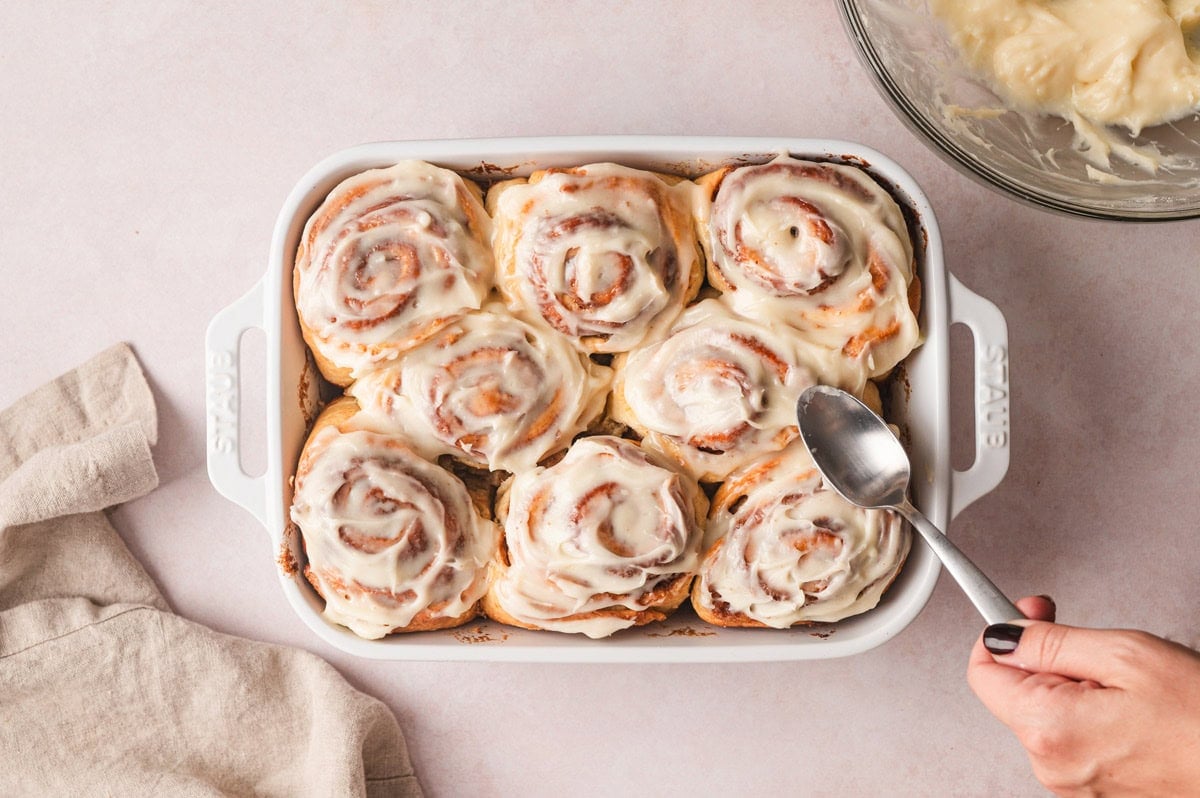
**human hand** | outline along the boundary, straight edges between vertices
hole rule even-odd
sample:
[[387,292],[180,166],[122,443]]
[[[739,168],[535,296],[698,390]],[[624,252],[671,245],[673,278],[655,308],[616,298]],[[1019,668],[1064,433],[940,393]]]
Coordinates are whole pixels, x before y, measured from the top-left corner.
[[1062,796],[1124,794],[1166,796],[1200,795],[1200,653],[1141,631],[1085,629],[1054,624],[1054,603],[1038,597],[1021,599],[1016,605],[1032,620],[990,626],[973,648],[968,668],[968,683],[986,707],[1014,732],[1028,753],[1036,776],[1049,789]]

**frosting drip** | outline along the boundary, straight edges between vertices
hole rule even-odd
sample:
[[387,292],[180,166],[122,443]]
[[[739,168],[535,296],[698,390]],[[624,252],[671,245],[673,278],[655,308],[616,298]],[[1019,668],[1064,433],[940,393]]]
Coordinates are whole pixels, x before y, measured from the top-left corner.
[[482,466],[516,472],[531,468],[547,454],[564,447],[602,413],[611,372],[593,363],[566,340],[509,316],[499,305],[485,311],[468,314],[437,333],[431,340],[404,355],[397,365],[368,374],[354,383],[347,392],[358,400],[365,415],[378,426],[405,435],[427,458],[450,453]]
[[681,602],[696,567],[701,534],[695,518],[696,487],[629,441],[606,435],[579,439],[558,464],[517,474],[509,488],[504,529],[509,565],[501,569],[492,591],[502,609],[521,622],[543,629],[582,633],[595,639],[636,624],[637,613],[660,605],[674,587]]
[[312,332],[311,345],[336,366],[350,369],[356,377],[412,347],[467,310],[480,307],[494,271],[489,247],[490,222],[480,201],[456,173],[422,162],[409,161],[353,176],[337,186],[309,220],[303,234],[296,261],[296,305],[302,321]]
[[747,318],[773,320],[796,327],[814,346],[814,362],[822,381],[858,392],[867,378],[882,377],[913,349],[920,335],[910,300],[913,254],[903,215],[893,199],[865,173],[853,167],[805,162],[781,155],[769,163],[715,173],[720,185],[711,201],[698,202],[698,214],[706,248],[710,253],[709,278],[723,293],[721,299]]
[[856,508],[824,485],[805,448],[798,443],[731,476],[716,495],[706,531],[707,549],[692,598],[703,610],[722,618],[740,615],[772,628],[785,628],[803,622],[834,622],[873,608],[902,565],[911,543],[908,533],[895,512]]
[[308,562],[306,574],[326,601],[325,617],[373,640],[410,624],[420,615],[453,619],[470,611],[486,590],[486,566],[496,545],[496,527],[478,516],[462,483],[450,473],[424,460],[397,439],[361,430],[342,432],[331,426],[321,429],[308,444],[298,470],[291,517],[301,530]]
[[698,258],[688,211],[693,184],[670,185],[654,174],[612,164],[599,164],[535,174],[529,182],[501,186],[493,207],[496,223],[495,247],[501,268],[500,288],[511,308],[537,319],[594,352],[624,352],[668,325],[698,287]]
[[802,391],[816,382],[803,346],[793,330],[753,323],[734,314],[715,299],[706,299],[686,310],[665,340],[631,352],[619,366],[613,415],[643,433],[645,444],[682,462],[697,478],[706,481],[718,480],[757,455],[782,448],[798,434],[795,422],[795,405]]

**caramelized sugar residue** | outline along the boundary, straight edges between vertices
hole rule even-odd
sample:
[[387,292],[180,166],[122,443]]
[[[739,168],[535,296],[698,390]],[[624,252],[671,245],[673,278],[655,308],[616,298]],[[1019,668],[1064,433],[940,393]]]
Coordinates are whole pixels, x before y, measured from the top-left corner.
[[285,575],[289,577],[295,577],[300,571],[299,564],[294,555],[290,542],[296,539],[296,531],[294,525],[290,523],[281,542],[279,553],[276,560],[278,566]]
[[717,635],[717,631],[703,630],[699,630],[689,626],[683,626],[663,632],[648,632],[646,636],[655,637],[704,637]]
[[464,627],[452,630],[453,637],[460,642],[470,644],[476,643],[505,642],[510,636],[504,632],[496,632],[490,631],[482,625],[478,625],[471,627]]

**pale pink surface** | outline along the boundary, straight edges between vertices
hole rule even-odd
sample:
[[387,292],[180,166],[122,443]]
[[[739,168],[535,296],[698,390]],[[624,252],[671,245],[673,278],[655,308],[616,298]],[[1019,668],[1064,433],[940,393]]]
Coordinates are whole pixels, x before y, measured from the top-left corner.
[[[0,5],[0,292],[8,344],[0,353],[0,407],[119,339],[131,342],[147,370],[160,407],[159,490],[112,513],[116,524],[178,612],[225,632],[309,648],[396,710],[429,794],[616,794],[645,788],[658,794],[1041,794],[1017,743],[976,701],[962,678],[968,651],[983,623],[945,576],[925,611],[901,636],[877,650],[850,659],[791,664],[602,666],[382,663],[356,660],[319,642],[284,603],[266,533],[247,513],[216,495],[205,476],[203,332],[212,315],[247,289],[264,270],[274,217],[297,177],[335,149],[370,140],[553,134],[651,133],[846,138],[879,148],[909,169],[930,196],[942,226],[949,269],[1005,312],[1011,329],[1013,466],[1001,487],[960,516],[951,534],[1009,594],[1050,593],[1067,623],[1141,627],[1193,645],[1200,640],[1195,611],[1200,604],[1196,408],[1200,375],[1194,304],[1200,295],[1199,222],[1136,226],[1070,220],[1019,207],[954,172],[908,133],[877,96],[827,2],[560,4],[351,4],[254,10],[115,2],[86,17],[16,3]],[[968,338],[955,335],[956,457],[970,450]],[[262,384],[244,384],[246,438],[261,445]],[[263,362],[262,338],[248,336],[249,365]]]

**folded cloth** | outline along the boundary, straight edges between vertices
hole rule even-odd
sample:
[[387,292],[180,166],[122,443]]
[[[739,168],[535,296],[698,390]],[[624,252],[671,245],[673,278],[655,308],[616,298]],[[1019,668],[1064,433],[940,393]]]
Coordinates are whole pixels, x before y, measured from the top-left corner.
[[171,613],[157,587],[125,547],[101,510],[148,493],[158,484],[150,450],[157,435],[154,401],[130,348],[119,344],[0,412],[0,795],[153,795],[408,796],[421,794],[397,721],[382,703],[353,689],[331,666],[312,654],[217,633]]

